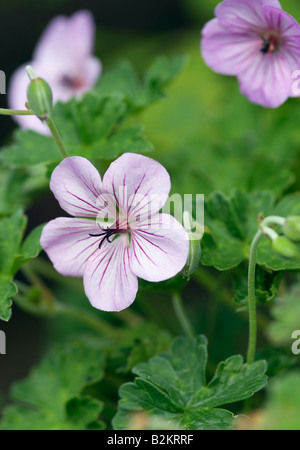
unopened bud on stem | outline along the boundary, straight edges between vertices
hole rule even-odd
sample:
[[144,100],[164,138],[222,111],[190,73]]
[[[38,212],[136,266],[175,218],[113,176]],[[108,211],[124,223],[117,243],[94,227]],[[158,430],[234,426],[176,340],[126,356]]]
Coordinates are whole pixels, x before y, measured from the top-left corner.
[[300,216],[290,216],[292,217],[287,217],[287,218],[283,227],[283,233],[290,239],[294,241],[300,241]]
[[287,258],[299,258],[300,254],[298,249],[296,245],[284,236],[278,236],[278,238],[272,241],[272,246],[275,251],[281,255]]
[[199,238],[192,230],[194,229],[196,225],[191,216],[186,210],[183,215],[184,226],[189,234],[189,254],[188,259],[186,265],[183,270],[183,276],[188,277],[188,278],[195,272],[199,265],[201,254],[201,246]]
[[46,81],[41,78],[37,77],[35,73],[31,67],[27,65],[26,70],[29,77],[30,81],[29,85],[27,89],[27,97],[29,109],[42,121],[47,120],[52,111],[53,101],[52,92],[50,87]]

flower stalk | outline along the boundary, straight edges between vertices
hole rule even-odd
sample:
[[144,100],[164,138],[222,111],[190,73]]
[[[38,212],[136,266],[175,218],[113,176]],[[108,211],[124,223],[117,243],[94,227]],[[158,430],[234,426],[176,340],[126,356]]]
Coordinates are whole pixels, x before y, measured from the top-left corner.
[[46,121],[46,125],[47,124],[55,142],[63,158],[65,158],[69,157],[69,155],[66,149],[61,137],[53,120],[51,116],[49,116]]

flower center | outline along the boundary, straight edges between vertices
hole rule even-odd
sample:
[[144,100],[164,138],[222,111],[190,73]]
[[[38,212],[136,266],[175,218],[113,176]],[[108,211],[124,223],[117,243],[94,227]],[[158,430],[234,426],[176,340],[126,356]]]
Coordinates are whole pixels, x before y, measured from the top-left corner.
[[84,82],[82,78],[80,77],[74,77],[66,75],[65,75],[61,78],[60,83],[63,87],[65,87],[71,89],[79,89],[83,86]]
[[115,228],[109,228],[105,229],[100,226],[99,227],[102,233],[94,234],[89,234],[89,236],[94,237],[98,237],[102,236],[102,239],[100,240],[99,247],[100,250],[105,240],[109,243],[113,243],[112,242],[110,239],[111,237],[115,235],[129,232],[129,228],[125,229],[118,228],[118,226]]
[[282,44],[282,39],[280,35],[278,35],[278,33],[274,31],[263,34],[261,37],[262,39],[262,43],[261,52],[264,54],[271,54],[280,49],[280,45]]

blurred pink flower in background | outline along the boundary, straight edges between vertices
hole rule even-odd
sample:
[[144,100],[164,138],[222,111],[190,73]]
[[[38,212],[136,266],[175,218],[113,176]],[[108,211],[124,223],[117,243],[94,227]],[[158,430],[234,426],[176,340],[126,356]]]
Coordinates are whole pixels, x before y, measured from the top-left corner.
[[[10,81],[8,96],[9,108],[14,109],[24,109],[26,100],[26,93],[29,80],[25,70],[26,65],[31,65],[38,76],[45,79],[51,86],[53,93],[54,103],[58,101],[66,102],[74,96],[79,96],[93,87],[101,73],[101,61],[92,55],[94,43],[95,27],[92,14],[87,11],[83,10],[77,12],[70,17],[58,16],[51,21],[42,35],[34,51],[32,61],[23,65],[15,71]],[[23,116],[13,116],[22,128],[28,128],[44,134],[48,134],[48,128],[35,117]]]
[[300,26],[294,18],[282,10],[280,3],[276,0],[225,0],[216,7],[215,13],[216,18],[206,24],[202,33],[202,55],[207,65],[215,71],[219,73],[236,76],[239,80],[241,92],[248,97],[250,101],[266,107],[277,107],[283,103],[291,96],[300,96],[293,91],[293,72],[300,69]]
[[[41,238],[41,244],[58,272],[66,276],[83,277],[85,292],[92,305],[99,309],[107,311],[119,311],[128,307],[134,301],[138,288],[138,277],[153,282],[163,281],[172,277],[182,270],[187,260],[189,248],[188,232],[172,215],[159,213],[168,198],[170,187],[170,176],[162,165],[150,158],[137,154],[125,153],[111,164],[102,180],[96,168],[85,158],[76,156],[64,159],[54,171],[51,178],[50,187],[61,207],[74,217],[62,217],[51,221],[44,227]],[[102,220],[106,217],[112,218],[110,226]]]

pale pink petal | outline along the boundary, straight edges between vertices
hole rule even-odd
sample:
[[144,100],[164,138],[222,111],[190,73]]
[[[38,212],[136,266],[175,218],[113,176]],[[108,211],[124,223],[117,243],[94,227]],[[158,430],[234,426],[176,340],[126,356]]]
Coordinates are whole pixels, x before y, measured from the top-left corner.
[[106,311],[120,311],[130,306],[135,299],[138,288],[137,276],[133,274],[130,267],[128,253],[128,237],[125,235],[118,235],[111,243],[105,242],[97,254],[89,260],[86,266],[84,274],[84,284],[85,292],[89,300],[94,307]]
[[90,89],[93,87],[99,78],[102,72],[102,66],[101,62],[98,58],[91,56],[86,59],[84,68],[85,70],[84,83],[85,81],[85,89],[86,91]]
[[103,178],[103,186],[107,192],[114,196],[117,205],[123,214],[133,216],[147,214],[151,215],[159,211],[163,206],[167,200],[170,189],[170,178],[168,173],[164,167],[153,159],[141,155],[130,153],[125,153],[110,165]]
[[66,38],[66,31],[68,24],[68,18],[64,16],[57,16],[49,23],[39,40],[35,48],[33,55],[33,60],[61,60],[62,55],[65,51],[68,44]]
[[58,16],[50,22],[40,39],[37,45],[33,56],[34,60],[55,61],[62,64],[68,63],[68,59],[74,59],[79,61],[90,55],[93,50],[95,27],[92,14],[83,10],[73,14],[70,18],[63,16]]
[[260,50],[262,43],[260,36],[252,33],[232,33],[221,25],[218,19],[214,19],[206,24],[202,32],[203,37],[201,44],[203,58],[207,65],[215,71],[223,74],[232,75],[236,75],[250,66]]
[[[101,62],[91,54],[93,46],[95,27],[92,15],[87,11],[79,11],[69,18],[63,16],[59,16],[52,20],[41,37],[34,52],[33,60],[29,63],[16,70],[11,79],[8,95],[10,108],[23,109],[27,98],[26,92],[29,81],[25,69],[26,65],[31,65],[38,76],[45,79],[52,88],[54,104],[58,101],[66,102],[75,96],[79,97],[93,87],[101,74]],[[34,117],[14,116],[14,120],[23,128],[28,128],[43,134],[50,134],[47,126]]]
[[81,10],[72,15],[69,20],[68,27],[68,31],[69,37],[72,47],[76,54],[81,57],[85,57],[91,54],[94,49],[95,27],[93,16],[89,11],[85,10]]
[[99,197],[103,192],[101,188],[101,179],[100,175],[96,169],[86,158],[74,156],[65,159],[57,166],[53,172],[50,183],[50,187],[61,207],[63,209],[71,215],[81,217],[96,217],[99,212],[99,208],[97,204]]
[[260,53],[249,69],[242,73],[238,77],[240,84],[241,92],[249,98],[249,100],[265,107],[276,108],[286,101],[290,93],[292,76],[290,68],[284,57],[281,53],[266,54]]
[[97,225],[95,220],[68,218],[58,218],[49,222],[44,228],[41,237],[41,245],[48,255],[56,270],[60,273],[65,276],[82,277],[88,259],[99,251],[99,241],[102,237],[93,237],[89,234],[98,234],[102,232]]
[[281,9],[280,3],[274,0],[226,0],[217,5],[215,12],[216,17],[219,19],[221,25],[228,29],[228,31],[232,33],[239,32],[260,32],[266,28],[267,24],[266,20],[262,12],[262,5],[270,5]]
[[189,247],[188,232],[173,217],[167,214],[157,214],[151,218],[151,221],[143,220],[138,223],[132,233],[130,252],[130,262],[132,270],[137,276],[143,279],[156,282],[165,280],[171,278],[181,271],[186,263],[188,255]]

